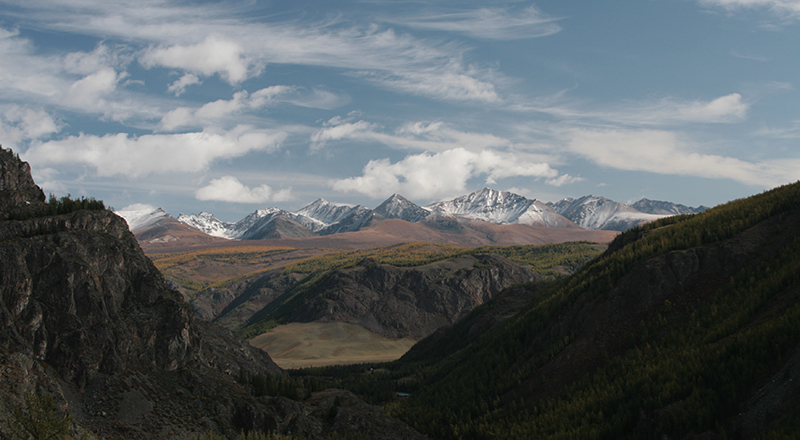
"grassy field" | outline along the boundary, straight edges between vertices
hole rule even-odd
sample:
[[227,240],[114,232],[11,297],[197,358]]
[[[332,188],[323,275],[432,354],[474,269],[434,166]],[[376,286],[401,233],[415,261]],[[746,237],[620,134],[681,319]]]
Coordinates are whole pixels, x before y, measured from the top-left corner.
[[391,340],[371,332],[356,324],[344,323],[293,323],[279,326],[250,340],[250,344],[266,351],[280,367],[287,369],[332,365],[340,365],[373,362],[393,361],[403,355],[416,341],[409,339]]

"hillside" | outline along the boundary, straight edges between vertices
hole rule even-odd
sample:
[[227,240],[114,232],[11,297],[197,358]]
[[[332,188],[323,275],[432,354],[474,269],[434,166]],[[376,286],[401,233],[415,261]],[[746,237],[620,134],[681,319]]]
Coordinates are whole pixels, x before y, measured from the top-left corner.
[[410,397],[389,404],[389,412],[434,438],[709,438],[796,438],[800,433],[800,311],[800,182],[690,216],[671,217],[620,235],[603,256],[569,278],[532,289],[507,291],[450,327],[418,343],[401,360],[387,366],[383,376],[360,375],[358,368],[327,369],[303,373],[329,375],[376,402],[393,400],[395,391],[410,393]]
[[367,405],[345,391],[329,390],[313,394],[307,384],[289,378],[267,355],[221,327],[199,320],[177,292],[168,288],[165,279],[142,252],[124,220],[105,209],[103,203],[92,199],[51,198],[47,201],[30,176],[30,168],[9,151],[0,149],[0,300],[0,391],[0,438],[10,438],[12,429],[22,430],[24,439],[43,423],[41,416],[67,421],[67,428],[77,437],[83,432],[100,438],[177,439],[208,432],[234,437],[244,431],[291,433],[317,439],[356,434],[379,438],[422,438],[414,430],[381,414],[380,409]]

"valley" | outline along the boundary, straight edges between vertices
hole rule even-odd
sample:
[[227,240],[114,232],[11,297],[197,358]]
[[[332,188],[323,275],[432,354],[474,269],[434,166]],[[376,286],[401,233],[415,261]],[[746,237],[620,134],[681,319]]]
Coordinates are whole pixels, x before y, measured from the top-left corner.
[[[44,419],[24,419],[23,412],[65,421],[63,435],[94,438],[236,438],[241,434],[323,440],[338,438],[437,439],[595,438],[766,439],[796,438],[800,433],[800,206],[800,181],[691,215],[669,216],[621,233],[609,243],[571,242],[544,244],[461,246],[416,241],[379,246],[301,247],[251,242],[145,255],[125,222],[94,198],[46,197],[31,179],[29,166],[8,151],[0,149],[0,312],[2,316],[0,362],[0,435],[41,427]],[[464,219],[444,221],[456,229]]]
[[[605,250],[606,244],[570,243],[544,245],[464,247],[420,242],[364,249],[344,250],[317,248],[292,248],[284,246],[254,246],[219,247],[194,251],[149,255],[155,265],[184,296],[201,318],[214,321],[250,339],[251,343],[266,350],[280,365],[311,366],[344,363],[386,361],[399,358],[413,343],[427,336],[442,326],[452,324],[466,313],[512,285],[556,279],[572,272]],[[342,325],[358,328],[360,333],[336,331],[322,340],[320,328],[335,329]],[[305,329],[300,335],[288,329]],[[310,336],[305,330],[315,329]]]
[[410,349],[417,341],[409,338],[391,339],[381,336],[366,329],[359,325],[340,322],[332,322],[326,323],[312,322],[310,323],[293,323],[277,326],[268,332],[252,338],[249,342],[254,346],[268,352],[277,365],[285,369],[293,369],[334,365],[341,365],[388,362],[398,359]]

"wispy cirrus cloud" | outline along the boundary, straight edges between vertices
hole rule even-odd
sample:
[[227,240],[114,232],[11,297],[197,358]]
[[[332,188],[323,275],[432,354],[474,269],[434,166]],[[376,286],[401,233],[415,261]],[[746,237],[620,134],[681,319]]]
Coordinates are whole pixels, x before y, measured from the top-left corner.
[[[121,2],[111,5],[98,1],[61,3],[54,0],[44,0],[26,5],[18,19],[23,21],[35,19],[40,27],[44,24],[53,29],[107,38],[119,38],[142,47],[140,62],[148,68],[172,68],[201,77],[216,75],[233,85],[259,74],[265,65],[272,63],[336,68],[363,75],[374,84],[394,90],[437,99],[472,100],[482,102],[498,100],[491,72],[464,63],[463,56],[470,48],[454,42],[423,39],[375,24],[348,26],[335,20],[314,22],[298,21],[251,22],[239,16],[244,11],[219,4],[185,4],[178,6],[169,2],[155,1],[144,4]],[[443,85],[447,92],[440,92]]]
[[508,148],[513,144],[510,140],[488,133],[466,132],[454,129],[440,121],[421,121],[405,123],[393,131],[386,131],[381,125],[362,120],[356,121],[351,118],[336,117],[324,123],[322,127],[311,135],[312,149],[318,149],[324,146],[327,142],[344,140],[366,142],[378,142],[396,149],[404,150],[438,152],[458,148],[462,148],[472,151],[478,151],[489,148]]
[[751,162],[733,157],[702,153],[698,146],[674,132],[659,130],[591,129],[574,129],[565,134],[567,150],[603,166],[622,170],[650,172],[660,174],[695,176],[716,179],[729,179],[750,185],[770,187],[783,183],[800,179],[800,160]]
[[734,11],[744,9],[766,9],[782,17],[800,19],[800,1],[796,0],[700,0],[701,4],[721,7],[730,11]]
[[589,103],[562,103],[557,100],[542,100],[538,102],[513,105],[513,109],[522,112],[540,112],[570,120],[576,123],[588,121],[598,121],[609,124],[640,126],[659,126],[681,124],[738,123],[746,119],[750,106],[738,92],[709,100],[689,100],[671,97],[654,100],[630,101],[606,105],[602,110],[596,109]]
[[531,6],[523,9],[516,8],[512,9],[495,7],[453,12],[441,12],[423,13],[412,16],[385,18],[387,22],[421,29],[460,33],[476,38],[502,40],[515,40],[548,36],[558,32],[562,29],[557,23],[557,19],[548,17],[535,7]]
[[302,107],[321,108],[326,109],[340,106],[347,102],[349,98],[324,91],[316,90],[308,91],[293,86],[278,85],[260,89],[250,94],[245,90],[234,93],[231,100],[223,99],[209,102],[197,108],[179,107],[168,112],[161,118],[161,129],[170,131],[189,126],[204,126],[210,123],[218,124],[222,120],[246,112],[251,112],[281,103],[288,103]]

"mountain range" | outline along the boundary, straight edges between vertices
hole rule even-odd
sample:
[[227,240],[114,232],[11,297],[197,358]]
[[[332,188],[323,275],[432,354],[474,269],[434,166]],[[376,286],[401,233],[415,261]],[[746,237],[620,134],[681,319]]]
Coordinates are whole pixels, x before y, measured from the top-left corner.
[[[386,220],[394,220],[431,225],[439,228],[446,223],[458,230],[460,222],[476,221],[499,225],[523,225],[551,228],[581,228],[589,230],[602,230],[621,231],[670,215],[699,213],[708,209],[703,206],[695,208],[668,202],[643,199],[631,205],[589,195],[576,199],[569,198],[553,203],[546,203],[509,192],[485,188],[451,200],[420,206],[397,194],[393,195],[374,209],[364,207],[332,203],[321,198],[295,212],[291,212],[278,208],[259,209],[237,222],[222,222],[211,213],[179,214],[177,221],[213,237],[235,240],[254,240],[313,237],[358,231]],[[132,231],[137,233],[172,219],[162,208],[135,206],[117,213],[127,220]]]
[[[699,215],[667,217],[620,234],[604,252],[567,277],[548,282],[534,281],[503,288],[451,325],[442,326],[394,363],[283,371],[264,353],[217,325],[200,320],[140,248],[128,225],[94,199],[47,200],[30,176],[30,168],[11,153],[0,149],[0,358],[0,438],[42,438],[40,427],[62,438],[236,438],[241,433],[321,440],[337,438],[413,439],[624,438],[663,439],[773,439],[800,437],[800,181],[717,207]],[[283,300],[287,312],[309,315],[360,311],[351,298],[360,294],[364,305],[378,291],[395,295],[395,308],[402,306],[421,284],[436,291],[444,278],[459,291],[467,263],[478,295],[495,279],[496,256],[474,254],[472,258],[424,266],[416,273],[364,259],[336,273],[327,272]],[[172,218],[156,212],[136,218],[155,226]],[[402,280],[394,292],[381,287],[380,281]],[[375,311],[397,316],[376,304]],[[332,293],[340,296],[335,303],[326,301]]]

